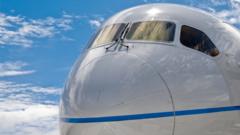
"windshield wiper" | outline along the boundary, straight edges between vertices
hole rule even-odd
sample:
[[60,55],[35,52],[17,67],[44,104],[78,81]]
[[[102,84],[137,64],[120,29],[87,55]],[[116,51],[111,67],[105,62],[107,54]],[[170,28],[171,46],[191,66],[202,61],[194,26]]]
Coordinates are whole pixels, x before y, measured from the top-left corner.
[[[106,46],[106,51],[107,51],[111,48],[116,44],[119,44],[121,49],[121,46],[127,47],[128,50],[129,46],[123,44],[123,41],[127,32],[128,32],[129,27],[129,23],[127,24],[126,25],[122,30],[123,31],[119,32],[119,35],[118,33],[117,37],[112,44],[113,45],[111,45],[107,47]],[[115,50],[117,46],[113,49]]]
[[[118,39],[115,39],[117,40],[113,40],[115,41],[109,46],[105,48],[107,52],[111,47],[113,47],[118,41]],[[116,48],[115,46],[114,51]]]

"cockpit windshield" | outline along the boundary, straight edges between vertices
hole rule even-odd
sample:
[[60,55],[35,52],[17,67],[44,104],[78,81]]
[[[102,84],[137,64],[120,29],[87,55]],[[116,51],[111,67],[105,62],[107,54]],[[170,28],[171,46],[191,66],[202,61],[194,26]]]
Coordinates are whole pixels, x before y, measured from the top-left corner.
[[102,45],[110,43],[116,41],[119,37],[124,29],[124,27],[127,25],[125,24],[115,24],[107,26],[101,30],[93,42],[91,47],[93,48],[98,46],[102,46]]
[[170,42],[174,41],[174,37],[176,25],[175,24],[171,22],[161,21],[147,21],[143,22],[137,22],[130,24],[119,23],[117,24],[109,25],[100,30],[97,35],[96,37],[91,44],[91,48],[92,48],[105,45],[116,41],[121,37],[125,37],[126,41],[132,41],[161,42]]
[[174,40],[175,27],[176,27],[174,23],[162,21],[148,21],[144,22],[139,22],[133,23],[129,31],[126,36],[126,39],[129,40],[141,40],[146,41],[163,42],[170,42]]

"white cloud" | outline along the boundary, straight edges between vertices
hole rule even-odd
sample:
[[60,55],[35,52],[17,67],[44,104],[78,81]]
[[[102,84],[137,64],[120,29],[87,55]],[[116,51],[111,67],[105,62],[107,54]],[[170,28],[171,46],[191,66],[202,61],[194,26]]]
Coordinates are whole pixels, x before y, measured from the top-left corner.
[[234,10],[224,10],[216,13],[216,15],[227,22],[231,24],[239,24],[240,22],[240,10],[238,9]]
[[229,2],[226,0],[210,0],[210,2],[216,6],[223,5],[227,4]]
[[61,88],[33,86],[32,84],[19,84],[12,82],[4,81],[0,81],[0,120],[2,121],[0,124],[0,134],[7,135],[13,135],[11,134],[18,135],[41,135],[45,134],[50,135],[59,135],[58,120],[58,99],[50,98],[49,97],[59,96]]
[[15,16],[7,15],[3,13],[0,13],[0,45],[17,45],[25,47],[29,47],[32,45],[35,38],[50,38],[62,32],[63,31],[71,30],[72,29],[71,25],[74,19],[78,19],[81,17],[77,16],[72,16],[65,13],[59,18],[49,17],[42,19],[27,19],[26,17],[20,16],[21,15]]
[[89,23],[93,28],[97,28],[100,27],[102,23],[104,20],[104,18],[102,17],[98,17],[94,19],[91,19],[90,18]]
[[101,24],[102,23],[98,20],[91,20],[88,22],[92,25],[90,26],[99,27]]
[[[21,84],[13,83],[15,82],[4,81],[0,81],[0,102],[2,97],[6,97],[6,95],[8,99],[15,100],[19,100],[29,102],[27,101],[32,101],[39,100],[39,102],[41,101],[41,103],[49,102],[48,98],[46,98],[50,95],[60,96],[59,95],[61,91],[61,88],[49,87],[43,87],[35,86],[31,84],[25,83]],[[36,97],[32,96],[34,95],[39,95]],[[43,99],[45,100],[41,100],[42,99]]]
[[24,75],[31,74],[35,72],[34,70],[24,70],[22,69],[28,65],[28,64],[24,62],[18,61],[14,62],[8,62],[0,63],[0,77],[15,76]]
[[[214,14],[220,18],[231,24],[235,25],[240,24],[240,0],[223,0],[221,1],[225,1],[225,6],[228,6],[228,9],[224,9],[219,11],[215,11]],[[217,0],[213,0],[215,1]]]
[[[240,0],[210,0],[210,3],[205,3],[197,6],[210,12],[220,18],[224,20],[224,21],[234,25],[239,25],[240,23]],[[218,6],[221,6],[221,8],[217,9]]]
[[163,2],[167,2],[164,0],[142,0],[142,2],[146,3],[150,3]]
[[230,0],[230,2],[232,6],[233,7],[239,9],[240,7],[240,0]]
[[[12,134],[17,135],[40,135],[52,133],[53,134],[58,135],[58,106],[54,105],[33,104],[27,104],[15,102],[11,102],[7,105],[9,109],[13,109],[6,111],[0,110],[0,119],[2,122],[0,125],[0,134],[8,135]],[[5,107],[6,105],[7,102],[4,102]],[[17,105],[19,109],[15,109]]]
[[147,3],[149,1],[147,0],[143,0],[144,3]]

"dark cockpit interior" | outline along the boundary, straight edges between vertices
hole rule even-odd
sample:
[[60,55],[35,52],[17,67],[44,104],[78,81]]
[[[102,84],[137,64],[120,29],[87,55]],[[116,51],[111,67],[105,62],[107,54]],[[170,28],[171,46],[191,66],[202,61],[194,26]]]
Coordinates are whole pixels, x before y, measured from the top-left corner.
[[184,25],[181,29],[181,34],[180,39],[181,43],[185,46],[196,50],[202,52],[206,54],[214,57],[218,55],[219,53],[219,51],[207,35],[201,31],[192,27],[191,27]]

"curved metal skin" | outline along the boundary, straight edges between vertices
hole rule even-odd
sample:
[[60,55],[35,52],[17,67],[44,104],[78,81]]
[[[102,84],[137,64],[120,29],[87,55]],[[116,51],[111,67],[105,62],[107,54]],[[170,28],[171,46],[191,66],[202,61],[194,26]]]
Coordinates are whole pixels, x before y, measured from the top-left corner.
[[[61,101],[60,110],[60,117],[61,135],[240,135],[240,34],[236,29],[220,20],[200,10],[183,6],[170,4],[149,4],[127,9],[117,14],[108,20],[102,27],[112,24],[121,23],[128,23],[155,20],[162,20],[176,23],[176,29],[174,41],[170,43],[138,42],[133,42],[123,41],[128,48],[117,43],[88,49],[82,55],[76,63],[65,86]],[[198,29],[204,32],[212,41],[221,52],[218,56],[212,57],[198,51],[183,46],[180,41],[180,30],[182,25],[187,25]],[[111,51],[105,51],[108,46],[114,46]]]

